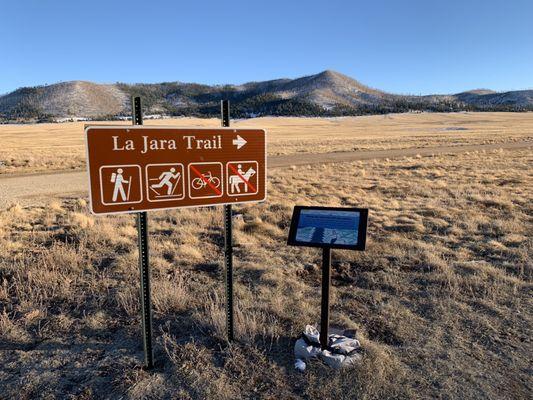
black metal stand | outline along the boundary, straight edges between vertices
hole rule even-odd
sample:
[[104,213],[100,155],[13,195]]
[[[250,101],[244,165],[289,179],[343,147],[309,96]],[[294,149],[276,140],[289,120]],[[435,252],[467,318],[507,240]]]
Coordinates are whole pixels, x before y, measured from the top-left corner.
[[[234,315],[233,292],[233,255],[232,232],[232,205],[224,205],[224,222],[225,244],[224,252],[225,270],[226,311],[226,318],[227,338],[230,342],[234,340]],[[228,99],[221,101],[221,111],[222,127],[230,127],[229,103]]]
[[[152,325],[151,298],[148,241],[147,212],[139,212],[137,216],[138,239],[139,257],[140,283],[140,294],[142,318],[143,343],[144,347],[144,361],[146,369],[153,369]],[[141,97],[134,97],[132,100],[132,121],[133,125],[143,125],[142,114]]]
[[331,249],[326,247],[323,249],[322,272],[322,282],[321,305],[321,315],[320,338],[321,348],[323,349],[327,348],[328,344],[329,320],[329,305],[331,281]]

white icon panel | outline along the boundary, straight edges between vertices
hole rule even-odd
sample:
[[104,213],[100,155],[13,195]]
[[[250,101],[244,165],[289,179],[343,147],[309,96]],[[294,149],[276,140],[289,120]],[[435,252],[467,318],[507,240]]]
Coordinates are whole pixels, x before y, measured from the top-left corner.
[[[141,170],[140,166],[128,164],[126,165],[105,165],[100,167],[99,171],[101,198],[102,204],[107,205],[114,205],[133,204],[142,202],[143,198],[142,193]],[[109,192],[105,189],[112,183],[112,190]],[[136,187],[136,189],[131,188]]]
[[228,182],[227,183],[227,191],[229,196],[239,196],[254,195],[258,193],[258,186],[259,180],[258,171],[259,169],[257,161],[234,161],[226,163],[226,170]]
[[191,199],[212,198],[221,197],[223,194],[223,165],[219,162],[204,162],[202,163],[190,163],[188,166],[188,186],[189,196]]
[[164,163],[162,164],[149,164],[145,167],[147,200],[151,202],[156,202],[180,200],[185,197],[184,168],[183,164],[179,163]]

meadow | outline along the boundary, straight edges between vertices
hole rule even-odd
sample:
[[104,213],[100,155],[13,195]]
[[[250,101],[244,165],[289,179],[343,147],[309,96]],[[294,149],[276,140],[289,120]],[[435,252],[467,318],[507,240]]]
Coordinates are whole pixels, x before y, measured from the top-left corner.
[[[151,212],[149,219],[156,368],[151,373],[142,369],[135,217],[130,215],[95,217],[89,213],[85,195],[68,195],[31,206],[14,205],[0,212],[0,382],[2,399],[120,399],[431,399],[524,399],[531,398],[533,240],[533,154],[530,148],[327,164],[271,169],[268,181],[268,201],[235,207],[236,342],[229,344],[225,339],[222,207]],[[266,127],[270,132],[269,155],[348,150],[352,146],[362,150],[517,141],[531,138],[531,114],[490,114],[413,114],[328,120],[288,118],[257,119],[237,122],[234,126]],[[293,369],[292,345],[305,326],[320,321],[320,253],[317,249],[288,247],[285,242],[294,204],[369,207],[367,252],[333,251],[331,325],[356,330],[365,352],[362,361],[354,367],[337,372],[316,361],[303,374]],[[18,159],[17,152],[33,154],[32,162],[7,166],[6,173],[83,167],[81,124],[65,124],[50,127],[64,130],[52,135],[39,135],[40,126],[32,126],[17,139],[18,126],[0,127],[0,138],[13,137],[0,157]],[[216,120],[202,120],[206,125],[217,126]]]
[[[266,129],[268,134],[268,155],[277,155],[347,151],[362,152],[376,150],[445,146],[457,146],[471,144],[507,143],[515,141],[533,140],[531,128],[533,121],[533,113],[416,113],[334,118],[300,118],[266,117],[232,121],[232,127],[242,127]],[[85,170],[84,121],[71,123],[22,125],[0,125],[0,174],[13,173],[47,172],[57,170]],[[220,127],[220,119],[179,118],[174,119],[146,120],[145,125],[169,125],[183,127]],[[130,125],[130,122],[90,122],[96,124]]]

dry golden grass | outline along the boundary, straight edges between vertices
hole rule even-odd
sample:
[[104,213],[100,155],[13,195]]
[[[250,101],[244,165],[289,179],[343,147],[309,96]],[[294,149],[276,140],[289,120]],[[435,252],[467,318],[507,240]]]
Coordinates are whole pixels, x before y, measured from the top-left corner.
[[[339,118],[276,118],[270,117],[233,121],[232,127],[255,127],[268,130],[268,155],[307,153],[322,153],[338,151],[358,151],[453,145],[499,143],[533,139],[533,113],[424,113],[420,114],[393,114],[389,115]],[[85,153],[83,131],[84,122],[74,123],[23,125],[0,125],[0,174],[4,173],[78,169],[85,169]],[[146,121],[146,125],[170,125],[182,127],[220,127],[220,121],[216,119],[178,118]],[[113,122],[113,124],[130,124],[127,122]]]
[[[89,215],[85,199],[63,199],[45,207],[14,207],[0,212],[0,366],[1,398],[66,398],[293,399],[380,399],[384,398],[523,399],[531,396],[532,259],[533,237],[533,157],[530,150],[482,152],[420,159],[413,158],[311,166],[270,172],[268,202],[236,208],[241,217],[235,222],[235,250],[237,341],[229,346],[225,341],[222,264],[222,211],[220,207],[149,213],[150,243],[153,284],[154,326],[157,366],[151,374],[139,368],[142,355],[139,320],[137,250],[133,216],[96,217]],[[358,367],[339,372],[315,362],[302,375],[293,369],[292,344],[305,325],[319,321],[320,254],[316,249],[288,247],[285,243],[292,207],[296,204],[367,206],[371,209],[367,252],[334,251],[332,325],[356,329],[366,352]]]

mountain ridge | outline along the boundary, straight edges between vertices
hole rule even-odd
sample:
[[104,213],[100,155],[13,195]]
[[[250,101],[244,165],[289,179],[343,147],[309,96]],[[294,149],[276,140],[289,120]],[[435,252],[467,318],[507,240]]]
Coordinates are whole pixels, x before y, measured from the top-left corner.
[[69,118],[108,119],[129,115],[130,96],[140,95],[143,99],[145,112],[149,114],[211,116],[219,115],[219,100],[228,99],[232,102],[232,115],[236,117],[251,117],[261,115],[289,115],[322,116],[355,115],[413,111],[533,111],[533,90],[524,90],[497,92],[487,89],[475,89],[454,94],[414,95],[393,94],[369,87],[350,77],[332,70],[326,70],[316,74],[292,79],[284,78],[265,81],[254,81],[241,84],[211,85],[181,82],[144,83],[130,84],[123,83],[103,84],[79,80],[32,87],[24,87],[0,96],[0,120],[9,121],[54,120]]

